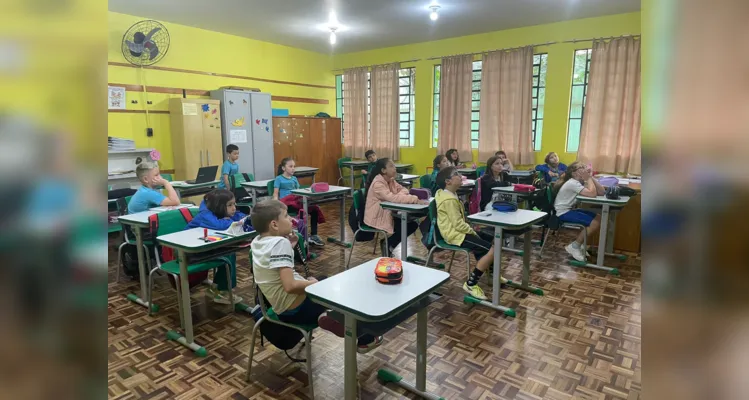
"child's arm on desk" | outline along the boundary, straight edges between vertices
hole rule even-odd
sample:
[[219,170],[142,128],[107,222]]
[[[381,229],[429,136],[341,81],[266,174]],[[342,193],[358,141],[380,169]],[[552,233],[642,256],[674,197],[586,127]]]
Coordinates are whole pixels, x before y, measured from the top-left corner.
[[176,206],[180,205],[180,200],[175,190],[169,181],[165,179],[160,175],[154,178],[154,184],[163,186],[167,192],[167,198],[162,201],[160,205],[163,206]]

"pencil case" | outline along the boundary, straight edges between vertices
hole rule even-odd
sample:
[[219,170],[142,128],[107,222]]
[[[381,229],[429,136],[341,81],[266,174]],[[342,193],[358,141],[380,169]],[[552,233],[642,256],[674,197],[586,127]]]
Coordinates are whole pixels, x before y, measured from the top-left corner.
[[378,282],[385,284],[398,284],[402,282],[403,275],[402,264],[401,260],[393,258],[381,258],[377,263],[375,269],[375,277]]
[[313,183],[310,188],[310,190],[314,193],[322,192],[326,192],[330,190],[329,185],[328,183],[324,182],[316,182],[318,183]]

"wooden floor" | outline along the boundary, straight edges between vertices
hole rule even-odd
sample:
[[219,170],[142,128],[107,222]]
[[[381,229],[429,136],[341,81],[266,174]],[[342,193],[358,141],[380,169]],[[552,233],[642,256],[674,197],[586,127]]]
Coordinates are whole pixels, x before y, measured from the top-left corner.
[[[531,282],[545,291],[544,297],[504,288],[501,303],[516,308],[517,318],[509,318],[488,308],[464,304],[462,286],[466,276],[465,259],[457,255],[451,271],[452,279],[441,288],[444,297],[429,308],[427,389],[447,399],[639,399],[641,390],[641,283],[640,260],[633,256],[623,262],[607,258],[609,265],[620,268],[621,277],[569,266],[563,248],[572,238],[573,232],[561,232],[545,248],[543,261],[538,261],[537,248],[531,263]],[[267,342],[256,350],[252,384],[244,381],[253,319],[246,313],[227,314],[226,306],[211,303],[201,286],[193,290],[192,297],[196,341],[208,349],[208,357],[200,358],[175,342],[166,340],[165,332],[180,326],[175,292],[163,277],[156,281],[154,300],[162,309],[150,318],[145,309],[128,301],[125,295],[139,290],[138,282],[123,277],[115,284],[116,247],[119,237],[110,234],[108,318],[108,393],[110,399],[308,399],[306,367],[294,364],[280,371],[289,359]],[[380,349],[357,357],[361,399],[416,398],[391,384],[378,383],[375,371],[385,366],[414,381],[416,328],[415,317],[388,333]],[[316,399],[343,399],[343,339],[317,329],[313,343],[313,374]],[[334,275],[343,269],[344,248],[329,243],[322,249],[316,249],[320,257],[310,263],[312,274]],[[247,254],[238,255],[238,292],[253,305]],[[503,252],[503,276],[520,280],[522,258]],[[320,226],[320,234],[338,236],[337,205],[322,206],[329,223]],[[356,247],[352,267],[372,258],[372,241]],[[416,234],[409,242],[409,254],[427,255]],[[479,283],[488,294],[491,290],[486,274]],[[438,257],[446,262],[448,255]]]

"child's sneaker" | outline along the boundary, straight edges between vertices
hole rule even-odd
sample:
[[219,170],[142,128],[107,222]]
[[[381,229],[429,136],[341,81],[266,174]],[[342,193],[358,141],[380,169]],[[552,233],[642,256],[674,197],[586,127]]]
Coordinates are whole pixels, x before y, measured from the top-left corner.
[[565,250],[576,260],[581,262],[585,262],[587,260],[586,259],[582,252],[581,248],[573,246],[575,242],[572,242],[565,247]]
[[464,291],[465,291],[473,297],[482,300],[488,300],[483,291],[478,285],[468,286],[467,281],[463,286]]
[[[229,291],[212,291],[214,296],[213,300],[215,303],[228,305],[230,302]],[[240,303],[244,299],[235,293],[233,296],[234,304]]]
[[357,346],[357,353],[361,354],[365,354],[375,349],[380,346],[383,342],[384,341],[383,336],[376,336],[373,341],[367,344],[362,344]]
[[325,245],[321,238],[317,235],[312,235],[309,237],[309,241],[312,245],[319,246],[323,246]]

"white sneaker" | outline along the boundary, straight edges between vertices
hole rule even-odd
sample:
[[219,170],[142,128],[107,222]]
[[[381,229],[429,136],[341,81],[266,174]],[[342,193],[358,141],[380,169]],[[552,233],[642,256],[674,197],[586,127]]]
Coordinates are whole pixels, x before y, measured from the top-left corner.
[[[214,295],[214,302],[219,304],[223,304],[227,305],[230,304],[228,291],[222,291],[220,292],[216,292]],[[240,303],[243,299],[243,298],[236,294],[233,295],[234,304],[236,304]]]
[[573,246],[574,241],[573,243],[568,244],[565,248],[566,251],[576,260],[581,262],[585,262],[587,260],[586,259],[582,252],[581,248],[577,248]]

